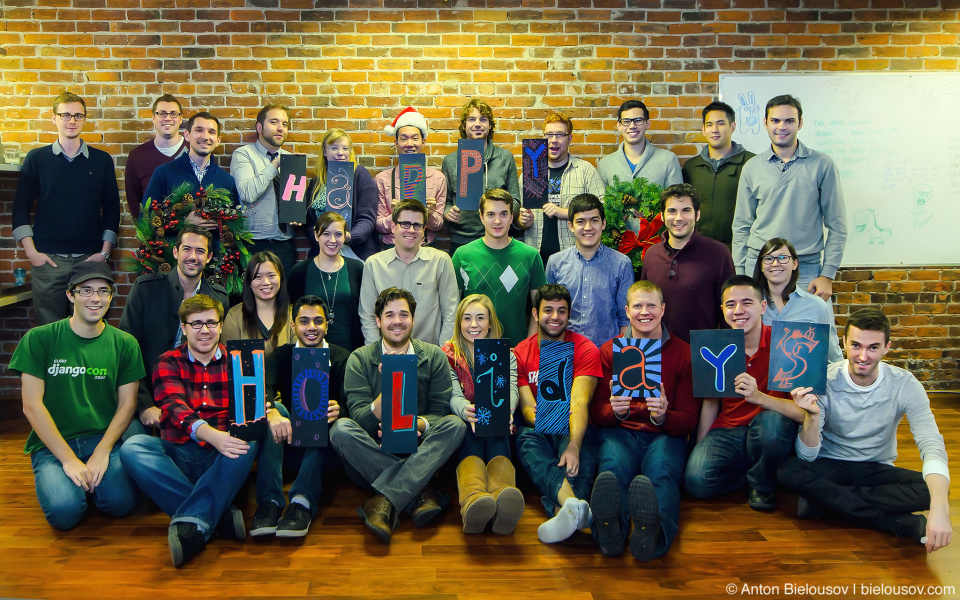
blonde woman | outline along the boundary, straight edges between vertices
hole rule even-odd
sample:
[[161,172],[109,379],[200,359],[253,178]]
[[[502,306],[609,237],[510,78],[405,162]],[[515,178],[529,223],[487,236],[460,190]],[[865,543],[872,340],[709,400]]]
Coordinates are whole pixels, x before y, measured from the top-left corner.
[[[316,177],[313,181],[307,195],[309,204],[305,223],[313,224],[319,216],[328,211],[326,182],[329,161],[353,162],[354,166],[351,225],[347,233],[343,250],[344,256],[363,260],[380,249],[379,237],[375,230],[378,195],[377,188],[373,178],[365,167],[357,163],[351,140],[347,133],[340,129],[331,129],[326,132],[321,141],[321,151],[317,159]],[[310,259],[319,253],[319,244],[313,243],[309,255]]]
[[[502,337],[502,329],[491,300],[483,294],[473,294],[463,299],[458,306],[453,338],[442,347],[451,366],[452,384],[451,411],[469,424],[461,449],[457,477],[464,533],[482,533],[489,521],[493,518],[492,532],[499,534],[512,534],[524,510],[523,496],[516,487],[514,466],[510,459],[510,436],[494,437],[476,437],[473,426],[476,422],[474,399],[474,342],[478,339]],[[516,359],[511,351],[510,356],[510,409],[512,415],[519,402]]]

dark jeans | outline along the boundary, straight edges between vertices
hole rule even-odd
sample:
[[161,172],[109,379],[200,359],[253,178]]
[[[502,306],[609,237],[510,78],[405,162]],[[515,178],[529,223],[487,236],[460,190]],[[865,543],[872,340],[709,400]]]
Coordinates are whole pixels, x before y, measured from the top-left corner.
[[470,456],[476,456],[481,458],[485,463],[498,456],[504,456],[511,459],[510,440],[509,436],[493,437],[478,437],[473,431],[469,424],[466,424],[466,432],[460,450],[459,457],[460,461]]
[[922,473],[876,462],[858,462],[819,458],[810,462],[791,456],[779,468],[777,474],[780,482],[811,502],[845,516],[853,517],[873,527],[889,516],[930,509],[930,495]]
[[[322,475],[339,464],[337,458],[330,445],[326,447],[309,447],[303,449],[303,458],[297,476],[290,489],[289,496],[291,500],[299,495],[307,499],[310,504],[311,515],[316,516],[322,493]],[[262,444],[258,462],[256,487],[257,505],[269,500],[283,508],[286,504],[283,491],[282,469],[284,454],[284,444],[275,442],[272,436],[269,432]],[[289,413],[281,403],[276,406],[282,416],[289,418]]]
[[193,522],[204,530],[205,537],[209,539],[216,524],[229,507],[247,476],[258,453],[258,442],[250,442],[250,448],[246,454],[234,459],[222,455],[211,445],[201,446],[193,440],[180,444],[145,435],[137,435],[125,442],[121,449],[121,457],[129,475],[145,493],[166,513],[172,517],[171,522]]
[[[287,240],[275,240],[271,239],[259,240],[253,240],[248,249],[251,256],[262,251],[270,251],[277,255],[280,260],[284,270],[284,276],[288,278],[291,271],[297,262],[297,252],[294,237]],[[291,303],[297,299],[291,298]]]
[[661,532],[654,556],[659,557],[667,552],[677,534],[679,526],[680,493],[679,489],[683,476],[686,459],[686,440],[666,434],[634,431],[620,427],[599,430],[599,472],[611,471],[616,477],[621,489],[623,513],[621,523],[625,536],[629,531],[629,508],[627,500],[627,492],[634,477],[641,474],[649,478],[653,486],[658,502]]
[[588,426],[579,452],[579,470],[577,476],[572,478],[566,478],[566,468],[556,465],[569,443],[569,435],[546,435],[535,432],[532,427],[519,426],[517,436],[517,444],[518,458],[531,479],[544,496],[543,503],[549,514],[553,514],[558,507],[558,495],[564,480],[568,480],[577,498],[587,500],[597,473],[598,459],[597,436],[596,431],[592,426]]
[[746,484],[760,492],[769,493],[776,490],[776,469],[791,452],[797,433],[797,425],[786,417],[774,411],[764,410],[754,417],[748,426],[712,429],[694,448],[690,455],[685,474],[685,485],[688,492],[698,498],[707,498],[725,494],[741,488]]

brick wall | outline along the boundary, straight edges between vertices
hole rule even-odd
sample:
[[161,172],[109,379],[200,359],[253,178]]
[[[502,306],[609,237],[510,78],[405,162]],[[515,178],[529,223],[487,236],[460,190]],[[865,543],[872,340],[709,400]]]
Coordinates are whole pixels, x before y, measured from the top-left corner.
[[[550,110],[561,109],[575,120],[573,152],[594,162],[617,147],[614,109],[624,98],[641,97],[652,109],[651,141],[674,150],[683,160],[695,153],[699,135],[699,109],[715,96],[721,71],[956,71],[960,57],[958,0],[176,0],[4,0],[0,25],[0,131],[3,141],[19,141],[25,150],[55,140],[49,103],[63,88],[86,97],[91,118],[84,138],[117,156],[119,178],[129,149],[150,137],[149,107],[155,97],[168,91],[183,99],[187,112],[209,109],[225,121],[221,166],[237,146],[253,139],[252,124],[257,109],[266,102],[287,103],[294,119],[291,149],[315,155],[322,131],[337,126],[351,133],[361,163],[375,172],[390,165],[393,147],[381,130],[407,104],[420,108],[434,129],[426,148],[432,167],[456,147],[457,110],[470,96],[484,97],[496,108],[497,142],[519,155],[519,139],[539,131],[539,122]],[[857,303],[880,302],[896,321],[898,340],[893,362],[915,369],[930,389],[959,389],[960,290],[956,269],[844,269],[836,286],[839,322]],[[0,174],[0,286],[10,285],[14,266],[27,266],[22,254],[14,261],[9,218],[14,179]],[[14,346],[31,321],[27,307],[0,308],[0,364],[5,365]],[[0,393],[17,398],[18,381],[0,370]],[[120,248],[133,248],[131,222],[125,214]],[[124,274],[117,303],[121,306],[131,278]]]

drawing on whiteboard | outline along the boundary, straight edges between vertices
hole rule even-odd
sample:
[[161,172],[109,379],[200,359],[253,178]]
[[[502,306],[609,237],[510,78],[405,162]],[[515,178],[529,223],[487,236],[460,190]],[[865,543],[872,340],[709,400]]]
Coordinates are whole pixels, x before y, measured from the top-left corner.
[[921,229],[931,220],[933,216],[927,209],[927,205],[933,193],[932,187],[927,184],[921,183],[914,186],[913,191],[913,195],[915,202],[915,206],[912,212],[914,229]]
[[875,213],[873,209],[861,209],[854,214],[855,237],[866,237],[871,245],[884,245],[892,234],[892,230],[888,228],[882,228],[878,225]]
[[757,136],[761,131],[761,107],[757,104],[754,92],[750,91],[745,95],[741,93],[739,96],[740,105],[737,110],[738,114],[737,119],[741,133],[751,133]]

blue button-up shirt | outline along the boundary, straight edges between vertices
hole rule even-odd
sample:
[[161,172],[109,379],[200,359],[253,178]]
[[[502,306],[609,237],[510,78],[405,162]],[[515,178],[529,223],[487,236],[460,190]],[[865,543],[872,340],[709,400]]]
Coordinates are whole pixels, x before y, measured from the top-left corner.
[[839,344],[835,318],[831,307],[821,298],[797,287],[789,296],[788,300],[780,312],[772,301],[768,301],[766,310],[762,316],[763,325],[773,325],[775,321],[829,324],[830,330],[828,341],[828,363],[844,360]]
[[586,337],[598,347],[608,340],[620,334],[620,328],[629,324],[625,309],[628,289],[635,281],[631,260],[623,254],[601,244],[592,259],[586,260],[576,246],[557,253],[549,258],[546,270],[547,282],[564,285],[570,291],[572,302],[569,329]]

